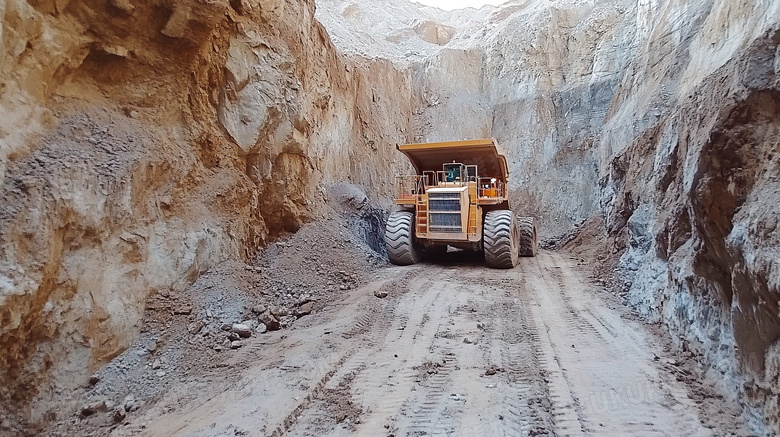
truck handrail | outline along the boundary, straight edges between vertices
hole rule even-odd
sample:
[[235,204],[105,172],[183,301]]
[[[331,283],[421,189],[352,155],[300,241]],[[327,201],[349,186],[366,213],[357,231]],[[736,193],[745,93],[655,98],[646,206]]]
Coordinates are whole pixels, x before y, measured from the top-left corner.
[[396,199],[401,200],[415,200],[418,195],[424,194],[426,186],[423,176],[417,175],[398,175],[396,178]]
[[504,198],[504,184],[499,180],[495,178],[484,177],[479,179],[478,186],[478,196],[481,198]]

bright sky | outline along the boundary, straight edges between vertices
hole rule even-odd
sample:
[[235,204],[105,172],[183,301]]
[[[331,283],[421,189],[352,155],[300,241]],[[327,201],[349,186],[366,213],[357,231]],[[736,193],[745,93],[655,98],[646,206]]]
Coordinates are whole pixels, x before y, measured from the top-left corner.
[[450,10],[471,7],[478,8],[486,4],[499,5],[507,1],[508,0],[412,0],[425,5],[437,7],[444,10]]

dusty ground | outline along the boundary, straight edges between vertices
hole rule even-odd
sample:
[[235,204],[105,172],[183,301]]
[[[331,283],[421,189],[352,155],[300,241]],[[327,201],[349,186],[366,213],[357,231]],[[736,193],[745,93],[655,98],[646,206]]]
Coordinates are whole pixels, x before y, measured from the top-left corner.
[[[64,413],[60,424],[46,431],[46,435],[136,435],[159,436],[292,435],[749,435],[737,408],[712,389],[694,355],[676,356],[654,327],[641,323],[613,296],[591,279],[593,264],[571,253],[547,250],[509,271],[491,270],[460,252],[450,252],[445,260],[406,268],[389,266],[334,214],[330,219],[305,226],[300,232],[263,252],[253,267],[228,262],[199,279],[185,295],[157,294],[147,306],[144,333],[133,347],[100,371],[83,389],[84,410]],[[270,313],[281,314],[282,330],[265,332],[253,326],[252,336],[233,345],[222,325],[244,321],[252,325]]]

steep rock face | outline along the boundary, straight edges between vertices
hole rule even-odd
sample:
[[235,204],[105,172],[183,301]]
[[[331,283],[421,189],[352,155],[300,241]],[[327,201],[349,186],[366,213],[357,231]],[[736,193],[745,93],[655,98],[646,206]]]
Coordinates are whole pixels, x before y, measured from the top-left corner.
[[404,141],[410,128],[411,101],[397,98],[410,86],[410,77],[393,69],[389,62],[340,58],[322,27],[314,21],[314,3],[305,1],[219,2],[100,1],[68,2],[7,0],[0,2],[0,113],[0,183],[0,384],[0,398],[12,413],[33,424],[55,419],[57,411],[69,413],[68,392],[86,381],[91,372],[124,350],[137,335],[146,297],[157,290],[180,290],[214,264],[229,258],[243,258],[279,233],[292,231],[320,214],[327,182],[351,179],[387,196],[392,188],[390,174],[406,165],[395,157],[393,144]]
[[[776,23],[767,25],[765,19],[772,16],[777,20],[777,11],[757,9],[737,20],[727,14],[720,16],[723,34],[738,35],[742,40],[723,58],[712,56],[709,64],[697,65],[696,74],[703,68],[716,68],[711,75],[685,74],[684,79],[666,102],[672,107],[611,162],[608,175],[602,181],[606,191],[603,200],[610,230],[616,236],[625,231],[628,249],[621,259],[630,303],[651,319],[663,321],[679,346],[703,355],[726,386],[739,387],[740,399],[753,407],[756,422],[766,419],[770,430],[778,431],[778,362],[777,347],[780,332],[778,268],[777,214],[773,212],[779,193],[777,180],[778,96]],[[709,20],[701,19],[702,26],[689,28],[690,53],[725,50],[720,44],[735,44],[724,37],[700,47],[699,35],[707,35]],[[731,26],[744,26],[752,32],[735,31]]]
[[599,176],[598,136],[620,80],[619,74],[633,54],[627,49],[637,42],[636,27],[624,17],[632,13],[633,3],[621,1],[585,2],[539,2],[507,3],[492,14],[486,24],[486,33],[478,39],[468,35],[456,40],[456,45],[477,46],[484,49],[482,88],[491,123],[490,132],[506,148],[512,176],[510,186],[513,203],[518,213],[538,216],[543,224],[541,231],[544,236],[559,235],[598,212],[599,190],[595,182]]

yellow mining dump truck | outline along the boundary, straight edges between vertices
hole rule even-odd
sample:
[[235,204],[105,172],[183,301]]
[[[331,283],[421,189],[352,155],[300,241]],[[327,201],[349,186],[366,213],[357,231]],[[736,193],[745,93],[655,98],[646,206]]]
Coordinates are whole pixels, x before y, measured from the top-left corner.
[[410,265],[418,262],[426,255],[435,255],[447,251],[448,246],[475,251],[483,251],[487,266],[498,268],[512,268],[517,265],[519,256],[535,256],[537,244],[537,234],[533,218],[527,217],[518,218],[509,208],[507,189],[508,171],[506,159],[493,138],[467,141],[398,145],[398,149],[408,157],[416,170],[416,175],[397,176],[396,203],[402,209],[391,214],[386,225],[385,242],[390,262],[399,265]]

